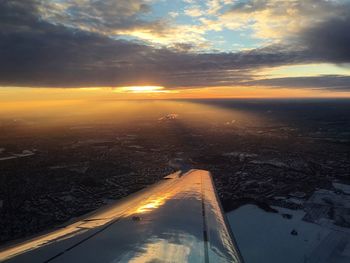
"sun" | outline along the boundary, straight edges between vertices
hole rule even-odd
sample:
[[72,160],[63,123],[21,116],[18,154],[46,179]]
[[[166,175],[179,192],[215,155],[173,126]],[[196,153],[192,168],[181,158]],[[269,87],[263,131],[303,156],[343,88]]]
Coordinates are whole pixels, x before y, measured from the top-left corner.
[[123,87],[119,87],[114,89],[114,92],[123,93],[164,93],[169,92],[162,86],[127,86]]

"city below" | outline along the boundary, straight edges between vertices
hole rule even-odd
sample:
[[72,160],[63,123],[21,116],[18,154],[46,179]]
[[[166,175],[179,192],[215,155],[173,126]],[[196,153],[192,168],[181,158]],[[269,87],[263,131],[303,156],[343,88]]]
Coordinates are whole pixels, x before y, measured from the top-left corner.
[[[266,216],[278,216],[278,225],[292,242],[307,243],[293,256],[306,262],[322,262],[313,260],[326,245],[328,253],[340,258],[345,256],[350,246],[350,192],[349,171],[350,136],[349,101],[343,100],[314,101],[218,100],[174,101],[139,101],[127,102],[129,108],[137,108],[139,113],[122,121],[118,116],[123,116],[123,111],[118,107],[108,112],[108,118],[85,119],[80,123],[76,123],[74,111],[69,121],[63,118],[53,121],[45,115],[53,113],[42,113],[34,118],[1,119],[0,152],[0,231],[1,243],[4,245],[65,224],[71,220],[162,180],[164,176],[179,170],[204,169],[211,172],[221,202],[230,222],[243,256],[254,257],[245,241],[249,236],[249,243],[256,239],[245,218],[250,216],[251,224],[256,226]],[[143,110],[151,106],[160,110],[150,112]],[[310,224],[318,227],[310,231]],[[103,110],[98,116],[107,114]]]

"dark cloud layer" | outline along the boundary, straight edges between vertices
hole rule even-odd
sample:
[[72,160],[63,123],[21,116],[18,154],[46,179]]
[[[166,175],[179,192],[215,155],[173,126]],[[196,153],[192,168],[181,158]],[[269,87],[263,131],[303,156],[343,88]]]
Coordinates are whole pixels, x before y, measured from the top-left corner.
[[155,31],[163,30],[163,22],[159,19],[152,20],[140,19],[141,15],[149,13],[152,9],[147,2],[143,0],[90,0],[86,1],[66,0],[62,3],[60,8],[52,4],[52,1],[42,0],[37,0],[44,11],[40,12],[40,16],[45,18],[49,21],[56,24],[67,25],[71,27],[82,28],[88,29],[91,31],[114,34],[114,31],[119,30],[131,30],[136,28],[140,29],[142,28]]
[[[332,62],[343,63],[350,62],[349,45],[349,34],[345,33],[349,25],[349,18],[333,19],[319,24],[302,32],[299,43],[295,45],[279,45],[248,51],[233,53],[210,53],[206,54],[192,53],[185,50],[152,47],[144,44],[110,38],[104,34],[87,32],[80,29],[68,27],[62,23],[51,23],[42,19],[38,8],[41,0],[0,0],[0,85],[7,86],[34,86],[73,87],[112,86],[146,84],[164,85],[171,88],[182,87],[251,85],[263,84],[274,86],[292,85],[297,86],[303,82],[307,87],[309,82],[315,83],[321,87],[331,88],[333,84],[338,85],[339,76],[327,77],[327,85],[321,85],[326,77],[314,78],[305,78],[301,80],[263,80],[259,82],[253,81],[255,72],[258,68],[313,62]],[[342,80],[342,89],[347,89],[348,77]],[[140,6],[140,12],[146,12],[148,7]],[[129,17],[135,22],[135,14],[131,13]]]
[[307,46],[310,53],[314,54],[315,57],[319,57],[326,61],[338,63],[350,63],[350,8],[348,11],[347,16],[343,17],[332,18],[331,20],[320,23],[313,27],[303,31],[300,37],[303,44]]
[[324,89],[342,91],[350,91],[350,76],[334,75],[321,75],[323,76],[311,77],[290,77],[280,78],[266,79],[251,81],[246,82],[245,85],[263,86],[276,87],[288,87],[301,88]]

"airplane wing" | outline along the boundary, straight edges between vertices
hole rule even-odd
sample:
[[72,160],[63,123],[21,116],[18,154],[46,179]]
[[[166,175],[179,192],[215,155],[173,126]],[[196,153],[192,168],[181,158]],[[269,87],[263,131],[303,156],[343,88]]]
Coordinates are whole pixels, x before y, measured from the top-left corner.
[[0,250],[0,261],[5,261],[10,263],[31,262],[186,262],[243,262],[221,208],[210,173],[203,170],[192,170],[182,175],[179,172],[166,177],[160,182],[122,200],[98,210],[69,225],[62,226],[54,231]]

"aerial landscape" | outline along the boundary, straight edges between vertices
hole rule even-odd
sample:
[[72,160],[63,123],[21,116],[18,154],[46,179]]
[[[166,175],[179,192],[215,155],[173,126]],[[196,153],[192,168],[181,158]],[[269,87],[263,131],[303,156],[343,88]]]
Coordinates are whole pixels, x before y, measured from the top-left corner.
[[[0,116],[0,262],[8,260],[1,253],[25,241],[67,226],[96,211],[117,204],[169,179],[170,174],[190,175],[190,171],[209,171],[218,205],[217,220],[230,228],[225,235],[231,235],[236,262],[272,262],[303,263],[350,262],[350,40],[348,32],[350,25],[350,0],[271,1],[267,0],[176,0],[172,1],[142,0],[51,0],[5,0],[0,2]],[[132,261],[129,254],[112,262],[164,262],[158,258],[140,259],[148,248],[137,248],[137,260]],[[178,261],[196,262],[187,250],[185,256],[171,246]],[[142,216],[132,215],[132,222],[144,221]],[[59,262],[59,254],[46,262]],[[216,229],[203,219],[204,227]],[[181,242],[165,238],[172,245]],[[203,236],[204,244],[211,237]],[[152,209],[163,206],[157,203]],[[28,260],[10,262],[35,262]]]

